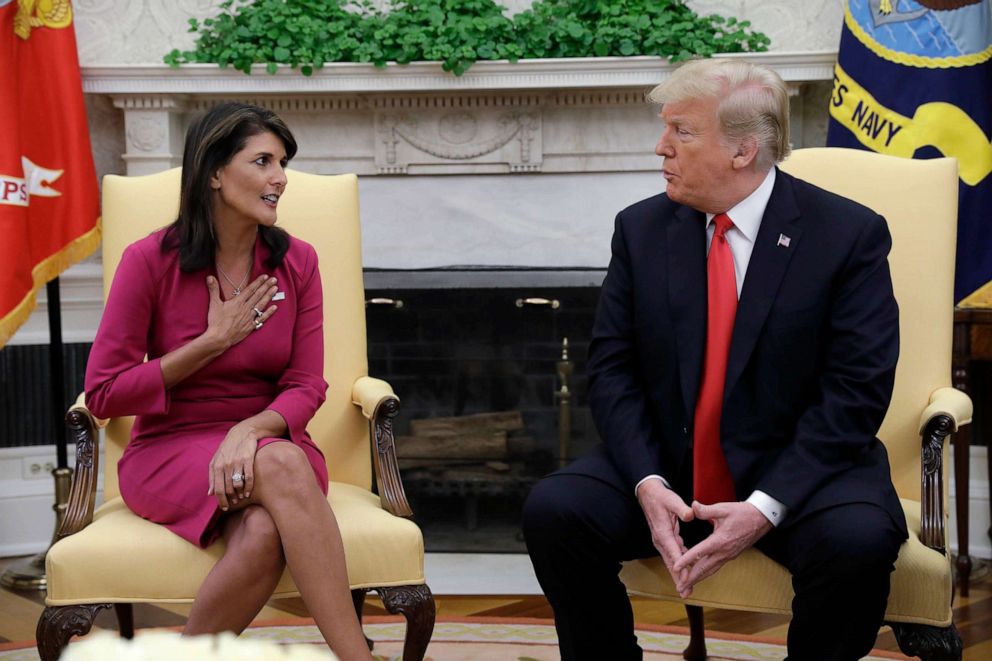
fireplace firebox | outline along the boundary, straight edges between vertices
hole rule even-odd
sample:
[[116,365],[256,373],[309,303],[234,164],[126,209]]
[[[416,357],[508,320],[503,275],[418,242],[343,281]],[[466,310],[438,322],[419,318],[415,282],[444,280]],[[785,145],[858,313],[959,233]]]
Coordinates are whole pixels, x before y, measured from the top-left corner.
[[586,271],[563,278],[561,272],[537,273],[536,286],[520,284],[527,281],[519,271],[483,274],[471,271],[367,273],[368,366],[372,375],[389,381],[402,401],[401,411],[395,422],[398,454],[405,487],[429,552],[524,552],[519,526],[521,506],[532,485],[545,474],[589,449],[598,439],[586,402],[585,362],[602,271]]

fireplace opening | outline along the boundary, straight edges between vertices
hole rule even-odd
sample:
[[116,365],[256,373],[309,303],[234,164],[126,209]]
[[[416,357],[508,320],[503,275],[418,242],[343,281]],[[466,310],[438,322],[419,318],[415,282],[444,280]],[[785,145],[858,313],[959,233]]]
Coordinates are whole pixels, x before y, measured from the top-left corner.
[[484,275],[477,272],[366,273],[369,374],[389,381],[401,400],[401,411],[394,423],[400,465],[406,492],[424,535],[427,552],[526,552],[520,530],[520,509],[532,485],[544,475],[591,448],[598,440],[586,399],[585,363],[602,270],[564,278],[561,273],[543,278],[545,286],[521,286],[520,272]]

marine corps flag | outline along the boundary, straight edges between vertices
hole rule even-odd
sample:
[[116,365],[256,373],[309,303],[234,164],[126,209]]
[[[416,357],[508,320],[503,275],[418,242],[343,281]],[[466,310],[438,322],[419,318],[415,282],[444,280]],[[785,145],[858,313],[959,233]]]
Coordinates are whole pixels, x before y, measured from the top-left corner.
[[4,345],[28,316],[35,305],[35,290],[90,253],[99,245],[99,198],[81,86],[71,4],[68,0],[0,0],[0,348]]
[[959,161],[959,211],[955,297],[957,302],[992,278],[992,93],[992,0],[848,0],[834,77],[827,145],[861,148],[899,156],[920,158],[953,157]]

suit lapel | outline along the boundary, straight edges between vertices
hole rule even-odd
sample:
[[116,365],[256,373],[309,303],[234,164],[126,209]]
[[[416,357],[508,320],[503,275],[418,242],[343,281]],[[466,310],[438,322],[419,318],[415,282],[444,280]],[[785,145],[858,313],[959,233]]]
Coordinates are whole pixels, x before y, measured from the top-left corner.
[[728,361],[724,398],[731,392],[749,360],[792,256],[797,248],[802,232],[796,221],[800,215],[793,191],[791,177],[778,170],[774,187],[761,223],[747,271],[738,306]]
[[669,301],[675,332],[678,363],[683,400],[686,407],[687,420],[692,420],[700,382],[706,329],[706,245],[705,214],[681,205],[675,212],[676,219],[669,225],[667,234],[669,259],[668,266]]

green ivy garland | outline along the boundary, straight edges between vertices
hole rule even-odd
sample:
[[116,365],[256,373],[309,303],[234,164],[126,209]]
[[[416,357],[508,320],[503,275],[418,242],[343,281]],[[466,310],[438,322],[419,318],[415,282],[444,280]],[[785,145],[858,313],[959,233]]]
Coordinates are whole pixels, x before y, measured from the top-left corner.
[[750,22],[716,16],[700,17],[681,0],[536,0],[530,8],[509,19],[495,0],[394,0],[387,10],[377,10],[369,0],[350,3],[342,0],[226,0],[219,5],[221,12],[214,18],[190,21],[190,32],[199,33],[194,50],[169,52],[163,60],[174,67],[193,62],[208,62],[250,73],[254,63],[266,63],[268,72],[274,74],[281,63],[299,69],[306,77],[328,62],[371,62],[380,67],[388,62],[441,61],[444,70],[460,76],[478,60],[656,55],[677,61],[701,54],[765,51],[771,41],[764,34],[750,30]]

